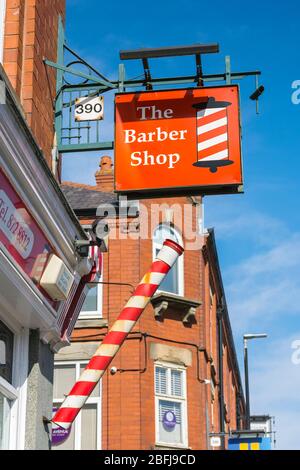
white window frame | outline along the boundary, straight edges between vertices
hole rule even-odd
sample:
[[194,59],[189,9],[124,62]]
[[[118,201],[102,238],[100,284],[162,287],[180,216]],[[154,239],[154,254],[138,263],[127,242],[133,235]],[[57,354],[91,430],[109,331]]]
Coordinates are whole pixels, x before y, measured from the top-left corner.
[[[100,393],[99,397],[89,397],[84,405],[97,405],[97,429],[96,444],[97,442],[96,450],[102,450],[102,383],[100,380]],[[79,360],[77,361],[56,361],[54,366],[75,366],[75,380],[77,381],[81,374],[81,366],[86,366],[89,361],[83,360]],[[81,450],[81,411],[77,416],[73,424],[74,428],[74,450]],[[59,398],[53,397],[53,406],[55,407],[56,405],[60,406],[63,402],[65,398]],[[75,384],[70,384],[70,389],[73,385]]]
[[13,379],[13,383],[18,395],[18,399],[13,402],[11,409],[11,418],[10,441],[10,449],[14,449],[21,450],[25,449],[25,437],[27,413],[26,411],[27,407],[27,394],[28,372],[29,335],[29,330],[23,327],[19,333],[15,333],[14,342]]
[[[101,319],[103,316],[103,284],[97,284],[96,289],[97,287],[97,307],[95,311],[85,311],[83,310],[80,312],[79,319]],[[103,271],[99,280],[100,283],[103,279]]]
[[12,380],[12,385],[0,376],[0,390],[7,399],[11,401],[10,412],[9,433],[8,450],[25,450],[25,444],[26,420],[27,396],[28,368],[29,334],[29,329],[21,327],[9,315],[1,318],[0,319],[11,331],[14,335],[13,359]]
[[5,445],[3,449],[0,450],[9,450],[10,448],[11,425],[12,424],[11,413],[11,409],[13,405],[13,404],[18,398],[18,391],[8,382],[2,377],[0,377],[0,391],[2,395],[4,395],[5,399],[12,403],[10,404],[4,401],[5,415],[7,412],[8,416],[8,428],[6,437],[5,442],[6,440]]
[[[187,383],[186,368],[172,363],[156,361],[154,365],[154,385],[155,407],[155,441],[157,446],[161,446],[171,448],[188,449],[188,425],[187,402]],[[173,402],[180,403],[182,406],[182,430],[183,442],[180,444],[176,443],[164,442],[159,440],[159,400],[167,400]],[[167,368],[167,391],[171,383],[170,379],[171,375],[171,370],[181,371],[183,380],[182,381],[183,394],[182,397],[175,397],[170,394],[160,394],[156,392],[156,368]]]
[[[176,241],[183,247],[183,240],[181,235],[179,231],[174,226],[164,223],[160,223],[155,229],[153,233],[152,253],[153,261],[156,257],[156,251],[161,249],[162,245],[156,242],[154,234],[160,228],[164,228],[165,230],[169,230],[174,232],[177,239]],[[177,295],[183,297],[184,295],[184,254],[180,255],[177,260],[178,272],[178,280],[177,278],[178,286],[178,293],[170,292],[170,294]],[[169,292],[167,291],[158,289],[156,293],[163,292]],[[174,238],[170,232],[170,238],[172,239]]]

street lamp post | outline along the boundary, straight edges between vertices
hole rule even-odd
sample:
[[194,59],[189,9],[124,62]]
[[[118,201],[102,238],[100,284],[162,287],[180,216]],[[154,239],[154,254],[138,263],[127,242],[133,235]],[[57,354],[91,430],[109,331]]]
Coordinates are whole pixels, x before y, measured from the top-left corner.
[[243,335],[244,343],[244,362],[245,382],[246,404],[246,429],[249,430],[250,428],[250,403],[249,382],[248,359],[248,340],[253,339],[267,338],[267,334],[245,334]]

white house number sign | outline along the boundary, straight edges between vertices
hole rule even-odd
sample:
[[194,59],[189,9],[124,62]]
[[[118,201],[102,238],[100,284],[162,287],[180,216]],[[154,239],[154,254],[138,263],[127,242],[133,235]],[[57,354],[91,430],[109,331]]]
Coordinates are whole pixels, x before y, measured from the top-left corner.
[[85,121],[89,121],[102,120],[103,118],[103,105],[104,103],[103,96],[97,96],[95,97],[87,96],[85,97],[77,98],[75,102],[75,122]]

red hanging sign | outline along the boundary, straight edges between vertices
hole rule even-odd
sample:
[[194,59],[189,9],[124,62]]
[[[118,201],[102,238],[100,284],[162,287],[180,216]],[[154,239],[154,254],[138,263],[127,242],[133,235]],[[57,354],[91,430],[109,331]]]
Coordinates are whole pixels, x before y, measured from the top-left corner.
[[159,197],[163,194],[170,195],[229,193],[241,192],[243,181],[242,174],[238,86],[210,87],[117,94],[115,100],[115,188],[116,192],[137,197]]

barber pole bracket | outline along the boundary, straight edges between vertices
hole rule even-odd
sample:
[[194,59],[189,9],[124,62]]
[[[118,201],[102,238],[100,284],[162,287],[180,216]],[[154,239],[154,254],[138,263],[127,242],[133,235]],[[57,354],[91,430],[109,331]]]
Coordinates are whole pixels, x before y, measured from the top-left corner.
[[150,269],[145,275],[129,300],[121,312],[119,316],[91,359],[87,366],[79,378],[62,404],[60,409],[56,412],[51,421],[54,425],[68,430],[90,395],[114,358],[128,335],[132,330],[139,319],[142,313],[166,276],[179,257],[184,251],[182,247],[172,240],[165,240],[163,246],[152,264]]
[[64,305],[57,322],[57,326],[60,331],[60,341],[55,340],[51,342],[51,349],[56,353],[63,347],[70,345],[70,338],[76,322],[78,318],[87,295],[92,285],[100,280],[102,269],[102,254],[97,246],[92,246],[89,250],[89,258],[92,263],[91,271],[80,279],[78,275],[75,280],[71,292],[68,299]]

